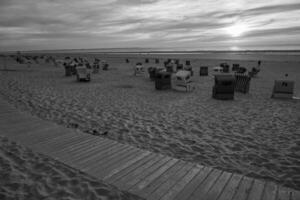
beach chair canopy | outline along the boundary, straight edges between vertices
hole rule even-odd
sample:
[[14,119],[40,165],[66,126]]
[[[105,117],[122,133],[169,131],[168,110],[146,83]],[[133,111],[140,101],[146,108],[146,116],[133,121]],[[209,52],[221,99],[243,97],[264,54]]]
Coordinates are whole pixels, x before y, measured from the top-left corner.
[[218,72],[222,72],[223,70],[223,68],[219,66],[215,66],[214,68],[213,66],[213,71]]
[[76,67],[77,74],[87,74],[88,72],[88,71],[87,67],[83,66],[80,66]]
[[179,80],[189,80],[191,77],[191,72],[189,71],[183,70],[179,70],[175,75],[178,81]]
[[215,84],[218,85],[234,85],[235,81],[235,77],[232,75],[215,75]]

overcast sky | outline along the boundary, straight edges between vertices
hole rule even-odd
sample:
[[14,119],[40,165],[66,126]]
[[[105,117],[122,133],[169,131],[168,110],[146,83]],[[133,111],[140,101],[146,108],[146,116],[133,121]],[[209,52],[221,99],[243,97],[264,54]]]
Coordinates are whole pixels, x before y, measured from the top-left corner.
[[233,50],[256,49],[300,49],[300,0],[0,0],[0,50],[64,49],[109,48],[125,47],[160,48],[190,50]]

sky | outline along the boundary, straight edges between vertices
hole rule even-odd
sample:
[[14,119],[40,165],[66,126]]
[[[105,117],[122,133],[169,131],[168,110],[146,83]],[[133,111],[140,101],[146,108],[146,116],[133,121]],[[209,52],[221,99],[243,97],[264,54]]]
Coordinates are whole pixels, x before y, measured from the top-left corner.
[[268,49],[277,50],[289,50],[300,49],[300,0],[0,0],[0,51],[15,50],[79,49],[106,48],[129,48],[133,47],[172,50],[264,50]]

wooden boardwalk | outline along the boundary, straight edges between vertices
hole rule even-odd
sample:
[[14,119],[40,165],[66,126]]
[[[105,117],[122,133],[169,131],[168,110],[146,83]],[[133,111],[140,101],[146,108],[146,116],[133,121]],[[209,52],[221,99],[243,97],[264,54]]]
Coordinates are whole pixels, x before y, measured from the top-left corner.
[[0,134],[5,136],[19,143],[32,149],[37,152],[45,154],[53,158],[70,166],[118,187],[119,189],[127,191],[150,200],[165,200],[169,199],[184,200],[201,199],[206,200],[300,200],[300,192],[295,190],[280,186],[271,182],[267,182],[199,165],[143,150],[100,137],[94,136],[60,126],[19,111],[4,101],[0,99]]

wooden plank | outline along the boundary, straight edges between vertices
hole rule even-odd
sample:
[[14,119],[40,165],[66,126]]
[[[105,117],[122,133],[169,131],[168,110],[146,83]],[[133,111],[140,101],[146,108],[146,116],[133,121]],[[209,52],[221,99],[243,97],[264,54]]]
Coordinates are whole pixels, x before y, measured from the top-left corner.
[[117,187],[122,188],[128,187],[128,181],[132,180],[136,181],[136,180],[139,175],[140,174],[148,168],[150,167],[164,158],[162,155],[156,155],[153,159],[149,160],[141,166],[132,171],[126,175],[124,176],[116,182]]
[[58,136],[60,136],[66,134],[65,132],[61,132],[58,130],[61,130],[61,127],[57,126],[48,126],[50,127],[46,127],[39,130],[35,130],[31,131],[31,134],[35,136],[30,138],[32,139],[28,141],[26,141],[26,145],[30,146],[30,147],[36,144],[38,144],[48,140],[50,138],[54,138]]
[[205,196],[204,200],[217,200],[219,196],[222,192],[226,185],[230,179],[232,175],[231,173],[223,172],[219,178],[211,188]]
[[67,145],[67,143],[76,139],[81,136],[76,134],[72,135],[66,134],[59,137],[53,138],[55,139],[50,139],[47,141],[41,144],[41,143],[37,145],[34,145],[34,149],[40,152],[49,153],[54,149],[55,149],[59,148],[65,145]]
[[126,148],[126,146],[122,145],[123,146],[115,144],[103,150],[101,150],[93,153],[95,154],[88,157],[77,162],[76,163],[79,168],[80,166],[80,169],[84,169],[86,167],[91,164],[90,161],[95,162],[95,160],[103,159],[113,155],[119,151],[120,151]]
[[269,182],[267,182],[265,186],[265,188],[262,198],[264,200],[276,200],[277,190],[278,190],[278,186],[273,183]]
[[254,180],[254,182],[251,190],[248,197],[248,200],[261,200],[262,198],[263,193],[265,185],[265,182],[258,180]]
[[100,159],[102,159],[110,155],[111,154],[115,153],[119,150],[126,148],[126,146],[124,145],[118,144],[117,142],[113,141],[105,148],[103,148],[99,146],[94,149],[93,154],[92,154],[86,158],[87,159],[81,161],[82,167],[87,167],[83,164],[88,163],[91,161],[96,161]]
[[291,194],[291,200],[299,200],[300,198],[300,191],[293,190]]
[[66,162],[70,161],[74,161],[78,159],[82,159],[82,158],[87,156],[91,152],[95,150],[95,149],[98,150],[100,146],[100,148],[105,148],[111,145],[111,142],[107,142],[106,140],[92,140],[92,141],[83,145],[79,148],[73,151],[72,150],[72,154],[64,156],[64,154],[59,154],[60,159],[64,159]]
[[193,167],[191,171],[190,171],[180,180],[173,186],[173,188],[168,191],[161,199],[162,200],[170,200],[174,199],[177,194],[193,179],[203,168],[203,166],[197,165],[194,166],[196,167]]
[[[53,149],[52,145],[59,144],[64,141],[67,141],[72,138],[77,136],[78,135],[64,134],[60,134],[62,135],[58,135],[54,137],[50,137],[47,139],[48,140],[42,141],[38,143],[33,144],[32,147],[33,149],[38,150],[49,149],[49,148]],[[58,131],[60,132],[59,129]]]
[[[54,136],[50,135],[47,137],[45,137],[44,141],[40,141],[35,143],[36,144],[32,144],[32,147],[35,148],[44,147],[56,142],[60,140],[67,139],[68,139],[73,136],[77,136],[79,134],[72,134],[68,131],[65,130],[61,128],[58,128],[50,131],[54,134],[56,135]],[[37,135],[39,134],[37,131]]]
[[63,148],[52,151],[52,155],[54,155],[54,156],[63,154],[72,152],[73,153],[77,151],[79,151],[83,149],[83,147],[90,146],[88,145],[96,139],[93,138],[87,137],[79,141],[76,141],[72,143],[67,146],[66,146]]
[[174,185],[183,177],[196,165],[187,161],[184,166],[179,170],[175,173],[175,175],[171,177],[158,188],[153,192],[150,195],[147,199],[152,200],[160,199],[163,196],[170,190],[171,190]]
[[150,154],[138,161],[115,174],[105,180],[109,183],[116,185],[115,183],[136,169],[143,166],[144,164],[150,160],[154,159],[156,156],[156,154],[152,153],[150,153]]
[[219,177],[222,173],[222,171],[215,169],[213,169],[213,170],[209,175],[196,189],[191,195],[189,198],[190,199],[194,199],[200,197],[204,197],[209,190],[214,184],[215,182]]
[[201,185],[210,174],[212,172],[212,168],[208,167],[204,167],[192,180],[188,183],[178,195],[176,195],[174,199],[179,200],[184,200],[188,199],[195,190],[196,190],[199,185]]
[[239,186],[242,179],[242,175],[237,174],[233,174],[233,175],[229,181],[221,194],[218,199],[219,200],[231,200],[232,198],[235,194]]
[[141,171],[137,174],[136,175],[133,179],[127,179],[126,184],[124,184],[122,188],[127,191],[132,187],[136,185],[138,183],[143,180],[152,173],[166,163],[172,158],[164,156],[159,161]]
[[177,172],[178,171],[185,166],[185,162],[181,160],[179,160],[164,173],[160,176],[154,180],[149,184],[147,185],[143,188],[139,190],[135,191],[135,195],[136,194],[140,196],[146,197],[148,196],[163,184],[169,179],[174,176]]
[[137,150],[138,149],[128,146],[123,146],[125,147],[121,150],[117,150],[116,153],[112,154],[109,154],[109,156],[107,156],[101,159],[95,159],[91,164],[84,168],[85,171],[88,171],[94,173],[92,174],[97,174],[97,177],[99,177],[101,173],[99,171],[103,170],[103,168],[110,168],[113,163],[117,160],[121,160],[124,157],[126,157],[132,153],[136,152]]
[[65,159],[63,160],[67,163],[76,163],[80,161],[91,157],[95,155],[99,152],[106,149],[111,148],[114,143],[115,142],[109,141],[105,141],[105,143],[99,142],[101,141],[96,141],[96,143],[91,145],[90,147],[88,146],[84,148],[81,152],[74,152],[72,157],[68,156],[69,157],[62,157],[62,155],[60,155],[60,158]]
[[[60,150],[67,147],[71,144],[75,142],[78,143],[78,142],[83,140],[84,139],[84,135],[77,135],[77,137],[75,136],[71,138],[67,139],[63,141],[60,141],[54,144],[55,145],[50,145],[49,148],[50,152],[48,153],[52,156],[55,157],[56,153],[56,151],[60,149]],[[71,151],[67,152],[70,153],[70,152]]]
[[134,159],[141,154],[141,151],[139,149],[135,148],[134,147],[133,151],[130,151],[127,153],[118,158],[116,158],[109,163],[108,161],[107,165],[105,162],[105,165],[101,165],[101,166],[95,173],[97,176],[98,177],[101,179],[113,170],[117,168],[118,168],[125,163],[126,163],[130,160]]
[[69,144],[67,143],[74,141],[74,140],[78,140],[83,136],[77,135],[73,135],[69,136],[68,134],[68,137],[58,138],[54,140],[51,140],[51,143],[48,143],[43,146],[41,146],[38,148],[36,148],[36,150],[44,152],[51,155],[52,150],[60,149],[61,148],[67,145]]
[[56,149],[51,149],[51,153],[52,155],[56,153],[58,151],[62,152],[67,149],[73,149],[71,148],[75,145],[81,144],[81,143],[86,141],[88,139],[85,136],[85,135],[78,134],[77,136],[77,133],[74,140],[68,140],[68,141],[67,145],[65,145]]
[[[279,187],[278,189],[277,200],[290,200],[291,198],[291,190],[285,187]],[[299,198],[300,200],[300,195]]]
[[246,177],[244,176],[241,182],[239,187],[234,196],[233,200],[245,200],[247,199],[253,183],[253,179],[251,178]]
[[133,159],[129,160],[125,163],[121,165],[117,168],[108,173],[107,174],[104,178],[103,176],[103,180],[107,180],[107,179],[112,177],[114,175],[125,169],[130,166],[134,164],[138,161],[139,161],[149,155],[151,153],[148,151],[144,151],[146,152],[143,152],[139,155],[137,156]]
[[151,183],[153,181],[163,174],[165,172],[174,165],[178,162],[178,159],[170,159],[166,164],[161,167],[149,176],[147,177],[143,180],[130,189],[130,192],[134,192],[133,193],[139,190],[141,190]]

